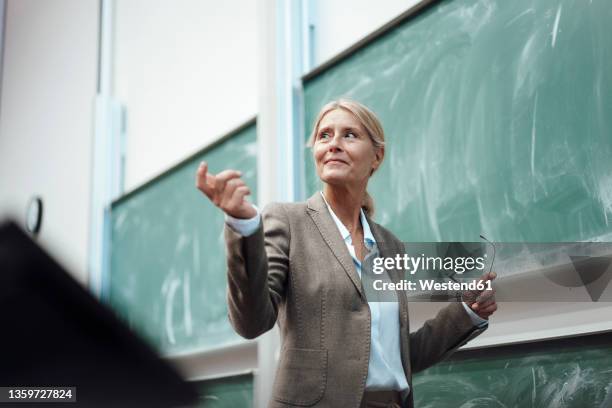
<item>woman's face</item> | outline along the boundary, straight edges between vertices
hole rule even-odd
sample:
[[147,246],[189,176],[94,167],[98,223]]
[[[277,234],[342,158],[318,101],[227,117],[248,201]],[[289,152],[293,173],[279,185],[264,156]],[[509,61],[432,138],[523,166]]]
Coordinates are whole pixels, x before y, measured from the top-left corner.
[[351,113],[343,109],[335,109],[325,114],[320,123],[315,138],[313,148],[315,162],[318,176],[324,182],[331,185],[359,185],[366,184],[371,174],[380,164],[384,152],[382,148],[376,149],[366,130]]

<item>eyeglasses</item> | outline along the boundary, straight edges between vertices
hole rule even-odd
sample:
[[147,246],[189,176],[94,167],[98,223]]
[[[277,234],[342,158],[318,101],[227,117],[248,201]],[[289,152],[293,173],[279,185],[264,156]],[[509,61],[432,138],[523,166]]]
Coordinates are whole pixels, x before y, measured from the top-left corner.
[[491,262],[489,273],[491,273],[493,265],[495,258],[496,248],[494,243],[489,240],[482,234],[480,234],[480,238],[484,240],[493,247],[493,258]]

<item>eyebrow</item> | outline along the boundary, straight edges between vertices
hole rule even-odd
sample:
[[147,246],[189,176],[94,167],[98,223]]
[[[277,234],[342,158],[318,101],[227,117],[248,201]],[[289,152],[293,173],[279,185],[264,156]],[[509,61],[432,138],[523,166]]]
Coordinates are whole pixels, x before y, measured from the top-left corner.
[[[353,127],[344,127],[340,129],[342,130],[340,131],[350,131],[358,133],[361,131],[357,128]],[[326,127],[320,128],[318,132],[319,133],[325,131],[329,131],[333,129],[327,125]]]

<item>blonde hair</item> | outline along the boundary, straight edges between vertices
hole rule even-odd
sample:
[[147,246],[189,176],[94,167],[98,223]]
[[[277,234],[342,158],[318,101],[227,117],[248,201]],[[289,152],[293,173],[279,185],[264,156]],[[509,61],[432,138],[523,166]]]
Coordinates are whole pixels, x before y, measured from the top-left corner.
[[[313,147],[320,123],[326,114],[336,109],[342,109],[352,114],[366,130],[375,149],[379,149],[385,147],[385,137],[382,125],[375,113],[366,106],[356,101],[346,98],[343,98],[330,102],[323,106],[316,117],[312,131],[307,144],[308,147]],[[370,194],[366,191],[361,207],[369,217],[373,217],[374,213],[374,201]],[[373,170],[370,176],[375,172]]]

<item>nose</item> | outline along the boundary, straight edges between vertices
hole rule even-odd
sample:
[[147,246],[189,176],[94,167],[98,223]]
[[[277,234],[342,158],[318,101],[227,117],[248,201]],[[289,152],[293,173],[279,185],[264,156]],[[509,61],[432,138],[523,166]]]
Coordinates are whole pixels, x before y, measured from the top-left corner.
[[331,152],[335,152],[342,151],[341,144],[341,140],[342,140],[340,135],[335,135],[330,141],[328,145],[328,150]]

